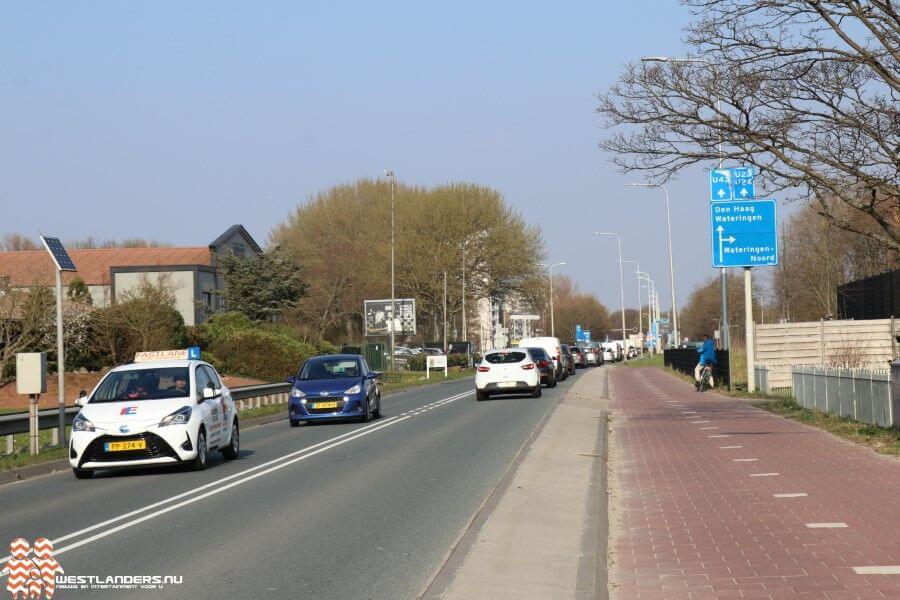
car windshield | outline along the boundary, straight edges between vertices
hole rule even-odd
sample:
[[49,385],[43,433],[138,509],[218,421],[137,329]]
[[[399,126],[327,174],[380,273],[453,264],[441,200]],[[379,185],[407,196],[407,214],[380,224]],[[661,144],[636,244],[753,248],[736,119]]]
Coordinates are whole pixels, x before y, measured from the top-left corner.
[[498,352],[487,354],[484,359],[489,363],[493,364],[516,363],[523,361],[527,354],[523,351],[512,351],[508,352]]
[[189,373],[188,367],[171,367],[167,368],[152,368],[117,371],[111,373],[104,379],[91,399],[89,403],[96,403],[141,400],[155,400],[189,396],[190,392]]
[[324,359],[307,361],[303,367],[298,378],[300,380],[312,380],[331,379],[354,378],[360,375],[359,365],[358,361],[354,359],[341,358],[339,359]]

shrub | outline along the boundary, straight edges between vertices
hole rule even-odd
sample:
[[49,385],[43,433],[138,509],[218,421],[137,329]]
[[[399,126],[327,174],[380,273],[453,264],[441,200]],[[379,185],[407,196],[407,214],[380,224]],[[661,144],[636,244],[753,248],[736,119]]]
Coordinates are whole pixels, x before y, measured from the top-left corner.
[[406,365],[408,370],[413,371],[424,371],[426,367],[426,363],[425,356],[420,354],[408,357]]
[[217,338],[210,348],[211,353],[222,371],[229,374],[255,378],[270,381],[282,381],[288,376],[296,373],[306,359],[316,354],[316,349],[311,345],[274,332],[254,329],[232,331]]

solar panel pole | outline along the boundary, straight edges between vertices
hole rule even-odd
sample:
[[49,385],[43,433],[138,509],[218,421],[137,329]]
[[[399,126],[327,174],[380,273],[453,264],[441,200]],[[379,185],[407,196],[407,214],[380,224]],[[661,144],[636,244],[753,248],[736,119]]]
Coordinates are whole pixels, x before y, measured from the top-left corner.
[[57,301],[56,305],[57,327],[57,349],[58,391],[59,415],[59,435],[60,447],[66,447],[65,399],[64,375],[65,369],[64,349],[62,297],[62,277],[61,272],[58,268],[56,271],[56,283]]

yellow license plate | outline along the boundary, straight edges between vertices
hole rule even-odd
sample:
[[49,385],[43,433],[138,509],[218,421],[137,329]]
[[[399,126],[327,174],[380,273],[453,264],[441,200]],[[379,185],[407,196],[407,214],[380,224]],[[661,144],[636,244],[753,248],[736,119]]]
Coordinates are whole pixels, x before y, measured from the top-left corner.
[[108,442],[104,444],[105,448],[105,451],[109,452],[120,451],[141,450],[146,449],[146,440],[128,440],[130,441],[114,442]]
[[338,403],[336,402],[316,402],[313,407],[315,409],[321,409],[338,408]]

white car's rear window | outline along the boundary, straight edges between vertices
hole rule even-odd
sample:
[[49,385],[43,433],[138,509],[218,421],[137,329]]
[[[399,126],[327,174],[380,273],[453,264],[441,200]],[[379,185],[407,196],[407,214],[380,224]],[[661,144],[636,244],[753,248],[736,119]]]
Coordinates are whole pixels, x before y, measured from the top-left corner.
[[522,362],[526,357],[526,352],[518,351],[512,351],[508,352],[502,352],[487,354],[484,359],[489,363],[494,364],[515,363]]

